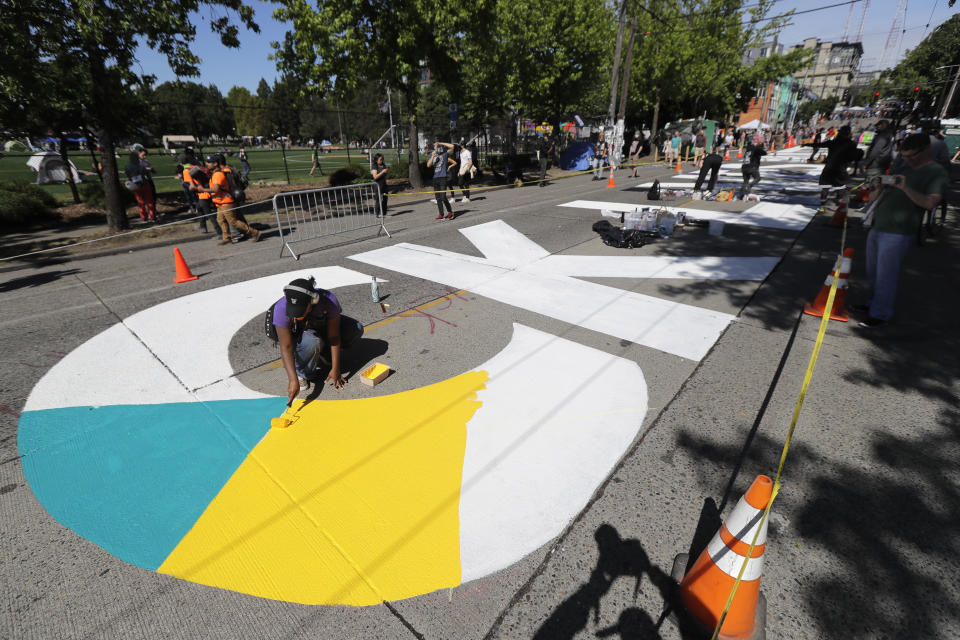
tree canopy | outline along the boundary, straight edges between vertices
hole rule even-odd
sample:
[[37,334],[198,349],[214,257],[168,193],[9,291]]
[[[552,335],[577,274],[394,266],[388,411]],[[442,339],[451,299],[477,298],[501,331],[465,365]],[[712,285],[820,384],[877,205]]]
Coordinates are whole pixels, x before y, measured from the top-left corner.
[[6,122],[20,123],[40,110],[52,94],[59,97],[64,111],[76,114],[76,127],[89,126],[96,128],[102,150],[108,222],[112,230],[128,227],[122,204],[114,154],[115,138],[126,128],[137,125],[138,111],[129,109],[129,99],[145,82],[137,73],[136,47],[140,41],[163,54],[178,76],[196,76],[200,60],[189,48],[196,34],[196,10],[202,6],[210,9],[209,27],[225,47],[239,46],[239,25],[258,32],[253,10],[238,0],[159,0],[149,3],[113,0],[7,0],[0,28],[0,55],[4,55],[4,64],[0,70],[0,113]]

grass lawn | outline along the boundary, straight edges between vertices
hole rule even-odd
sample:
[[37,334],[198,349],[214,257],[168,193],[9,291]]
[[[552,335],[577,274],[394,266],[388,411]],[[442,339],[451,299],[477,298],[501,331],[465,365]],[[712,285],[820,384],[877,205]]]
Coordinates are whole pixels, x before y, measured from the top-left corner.
[[[362,151],[342,151],[321,154],[321,167],[326,176],[321,176],[317,171],[312,179],[308,174],[311,168],[311,149],[288,149],[285,154],[291,183],[308,183],[320,186],[326,184],[327,176],[334,171],[349,164],[364,166],[367,161]],[[285,182],[287,178],[284,168],[283,155],[280,150],[248,150],[248,158],[252,169],[249,176],[251,183],[266,182]],[[156,169],[155,180],[159,192],[176,191],[180,188],[174,173],[177,162],[173,156],[151,149],[148,158]],[[8,154],[0,158],[0,180],[17,180],[35,182],[37,176],[26,164],[30,154]],[[89,151],[71,151],[69,157],[79,171],[84,171],[93,169]],[[72,198],[69,186],[65,184],[43,186],[61,201],[70,202]],[[397,161],[397,150],[382,150],[388,165],[395,165]],[[227,162],[233,168],[240,170],[239,159],[227,156]],[[126,154],[121,153],[118,163],[121,177],[123,168],[126,164]],[[94,175],[84,179],[97,181],[98,177]],[[213,152],[212,146],[206,151]]]

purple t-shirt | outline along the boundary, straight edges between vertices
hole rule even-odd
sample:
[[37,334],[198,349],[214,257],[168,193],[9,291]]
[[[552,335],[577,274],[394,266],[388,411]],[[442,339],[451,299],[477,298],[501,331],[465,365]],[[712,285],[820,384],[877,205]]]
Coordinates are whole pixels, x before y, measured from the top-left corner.
[[[333,293],[325,290],[318,290],[320,297],[319,302],[313,306],[307,316],[315,322],[322,322],[334,318],[339,318],[342,310],[339,301]],[[273,323],[276,327],[290,329],[292,324],[291,319],[287,316],[286,309],[286,297],[281,297],[274,306],[273,319]]]

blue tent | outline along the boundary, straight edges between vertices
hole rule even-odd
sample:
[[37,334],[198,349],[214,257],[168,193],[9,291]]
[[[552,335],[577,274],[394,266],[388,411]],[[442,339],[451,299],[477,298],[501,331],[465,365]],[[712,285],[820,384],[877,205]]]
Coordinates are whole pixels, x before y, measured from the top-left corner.
[[570,146],[561,154],[560,161],[560,168],[567,170],[585,170],[590,167],[589,162],[593,154],[593,149],[591,143],[587,142],[579,142]]

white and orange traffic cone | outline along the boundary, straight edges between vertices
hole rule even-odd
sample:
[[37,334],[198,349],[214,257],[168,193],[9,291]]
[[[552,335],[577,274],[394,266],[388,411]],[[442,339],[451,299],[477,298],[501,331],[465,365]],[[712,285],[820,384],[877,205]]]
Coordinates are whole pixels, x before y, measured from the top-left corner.
[[725,152],[725,155],[723,159],[724,162],[728,162],[730,159],[729,150],[728,148]]
[[772,497],[773,482],[769,477],[762,475],[757,477],[690,570],[680,582],[680,596],[687,611],[706,629],[712,631],[717,625],[756,534],[756,543],[748,560],[739,586],[720,629],[719,638],[723,640],[750,640],[764,636],[763,621],[765,617],[765,608],[761,602],[760,585],[768,521],[761,522],[763,513]]
[[847,198],[843,197],[837,205],[836,209],[827,226],[842,228],[844,226],[847,216],[848,205],[847,204]]
[[614,169],[612,165],[610,167],[609,177],[608,182],[605,188],[611,189],[616,187],[614,180]]
[[678,157],[675,167],[675,173],[680,173],[682,170],[682,166],[680,158]]
[[[848,280],[852,264],[853,248],[849,248],[844,251],[841,263],[836,293],[830,315],[830,319],[845,322],[849,322],[849,314],[845,307],[845,302],[848,286]],[[831,269],[819,293],[812,304],[805,304],[803,313],[821,318],[824,314],[826,303],[833,280],[833,270]]]

